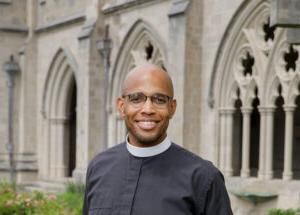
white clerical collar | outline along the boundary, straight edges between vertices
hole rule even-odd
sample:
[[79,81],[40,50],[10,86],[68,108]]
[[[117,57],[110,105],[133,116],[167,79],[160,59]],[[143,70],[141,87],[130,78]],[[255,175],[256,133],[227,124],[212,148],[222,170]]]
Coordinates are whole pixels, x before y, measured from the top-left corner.
[[141,147],[133,146],[133,145],[129,143],[128,138],[128,134],[126,138],[126,143],[127,149],[131,155],[138,157],[148,157],[157,155],[162,153],[168,149],[171,145],[171,141],[170,141],[167,136],[164,140],[164,141],[157,145],[149,147]]

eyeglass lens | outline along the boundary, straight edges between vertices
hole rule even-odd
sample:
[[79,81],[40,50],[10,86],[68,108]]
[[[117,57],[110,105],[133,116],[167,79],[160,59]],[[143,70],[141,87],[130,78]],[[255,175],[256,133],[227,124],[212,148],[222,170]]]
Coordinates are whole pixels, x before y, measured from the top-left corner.
[[143,105],[146,101],[148,97],[149,97],[153,105],[157,106],[158,107],[162,107],[166,105],[170,99],[170,97],[166,95],[158,93],[154,94],[150,96],[146,96],[144,93],[138,92],[136,93],[134,93],[126,95],[125,97],[128,97],[128,101],[134,105]]

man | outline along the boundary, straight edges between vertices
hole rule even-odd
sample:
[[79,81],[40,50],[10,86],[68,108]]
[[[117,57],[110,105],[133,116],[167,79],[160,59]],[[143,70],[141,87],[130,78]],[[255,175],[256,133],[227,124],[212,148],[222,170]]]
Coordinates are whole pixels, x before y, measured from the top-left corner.
[[124,119],[128,132],[126,141],[96,156],[91,162],[87,170],[86,188],[83,215],[186,215],[232,215],[230,203],[222,175],[210,162],[204,160],[170,141],[167,136],[168,124],[176,109],[176,101],[173,97],[173,86],[169,74],[159,67],[151,64],[146,64],[137,67],[130,72],[125,79],[122,89],[122,95],[117,101],[117,105],[120,115]]

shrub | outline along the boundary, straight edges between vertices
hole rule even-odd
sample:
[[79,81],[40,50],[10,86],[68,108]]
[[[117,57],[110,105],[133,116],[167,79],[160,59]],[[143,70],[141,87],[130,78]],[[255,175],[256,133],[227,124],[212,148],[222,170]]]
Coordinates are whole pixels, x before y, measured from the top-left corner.
[[83,202],[85,189],[85,185],[82,183],[78,183],[70,182],[67,186],[66,192],[58,196],[59,200],[66,203],[66,209],[70,212],[71,212],[75,215],[81,215],[82,213]]
[[65,193],[59,194],[49,194],[40,192],[26,193],[18,193],[14,187],[7,183],[1,182],[0,185],[0,214],[3,215],[80,215],[82,210],[83,200],[84,186],[75,184],[67,187],[69,187]]
[[298,209],[273,209],[269,211],[268,215],[300,215],[300,208]]
[[68,193],[72,193],[82,195],[84,195],[85,189],[85,184],[81,183],[69,182],[67,185],[66,192]]
[[11,183],[6,182],[8,181],[0,180],[0,191],[6,189],[11,189],[15,191],[16,191],[16,189],[17,187],[15,182]]
[[67,214],[77,215],[81,215],[82,214],[83,200],[83,196],[79,196],[81,195],[66,192],[58,196],[58,202],[62,202],[65,206],[65,212],[67,212]]
[[56,200],[56,196],[52,194],[44,194],[40,192],[28,193],[21,193],[19,194],[12,189],[6,189],[1,191],[0,200],[0,215],[29,215],[38,214],[49,215],[60,214],[64,209],[60,203]]

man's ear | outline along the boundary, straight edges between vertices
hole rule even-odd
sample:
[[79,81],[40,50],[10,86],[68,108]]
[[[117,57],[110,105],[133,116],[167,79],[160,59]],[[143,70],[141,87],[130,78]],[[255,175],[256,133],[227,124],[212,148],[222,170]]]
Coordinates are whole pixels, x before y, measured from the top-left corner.
[[124,120],[125,114],[124,99],[120,98],[117,99],[117,105],[116,103],[117,107],[117,108],[122,119],[123,118]]
[[177,102],[174,98],[170,103],[170,117],[169,118],[171,119],[175,113],[177,105]]

